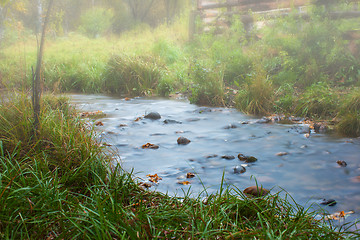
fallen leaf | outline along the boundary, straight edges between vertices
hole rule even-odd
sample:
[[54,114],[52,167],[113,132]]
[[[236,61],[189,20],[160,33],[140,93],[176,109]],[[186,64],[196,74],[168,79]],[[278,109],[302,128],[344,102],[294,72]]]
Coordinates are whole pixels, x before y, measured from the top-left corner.
[[96,124],[94,125],[99,126],[104,126],[104,124],[100,121],[98,121],[94,123]]
[[277,155],[275,156],[281,156],[288,155],[288,153],[286,152],[279,152],[275,154]]
[[79,114],[81,118],[82,117],[103,117],[107,115],[103,112],[99,110],[100,111],[88,112],[83,112]]
[[342,167],[346,167],[347,165],[347,163],[346,162],[342,160],[339,160],[335,162],[337,163],[337,164]]
[[355,213],[353,212],[355,211],[350,211],[346,212],[342,211],[337,211],[339,212],[332,213],[334,214],[326,215],[324,219],[327,220],[340,220],[341,218],[345,218],[346,216],[347,215]]
[[183,185],[189,185],[192,183],[188,181],[179,181],[176,183]]
[[158,183],[159,180],[162,180],[162,178],[157,175],[159,174],[155,174],[153,175],[149,174],[145,176],[148,177],[150,182],[157,183]]
[[186,176],[186,178],[191,178],[195,177],[195,174],[193,173],[188,172]]
[[143,147],[141,148],[146,149],[158,149],[159,147],[159,146],[154,144],[148,143],[145,144],[141,146]]

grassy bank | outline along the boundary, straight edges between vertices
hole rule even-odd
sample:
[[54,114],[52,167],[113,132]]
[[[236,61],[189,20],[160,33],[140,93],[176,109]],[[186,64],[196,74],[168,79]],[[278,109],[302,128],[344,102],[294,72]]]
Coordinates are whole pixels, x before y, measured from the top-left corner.
[[9,99],[0,102],[0,199],[0,235],[2,239],[159,239],[242,239],[343,239],[353,236],[344,229],[337,229],[314,218],[317,213],[296,204],[290,197],[282,198],[276,193],[265,197],[255,198],[246,197],[240,189],[219,189],[218,193],[209,195],[205,200],[201,197],[196,198],[184,197],[170,197],[163,194],[142,189],[132,178],[131,174],[111,165],[114,156],[106,150],[96,140],[96,134],[89,124],[78,117],[65,98],[44,97],[42,102],[41,125],[35,137],[32,133],[32,110],[29,98],[24,94],[14,94]]
[[[235,17],[229,19],[231,26],[222,30],[222,34],[214,34],[218,29],[214,28],[207,32],[197,34],[191,42],[187,41],[187,16],[181,18],[171,25],[164,24],[153,30],[146,26],[141,26],[118,37],[111,36],[92,39],[74,33],[65,38],[57,39],[49,39],[45,54],[44,73],[44,89],[54,92],[74,92],[125,94],[131,96],[158,94],[164,96],[177,92],[187,93],[191,102],[203,105],[224,106],[234,106],[241,111],[251,114],[262,115],[279,114],[309,118],[316,121],[331,120],[335,125],[337,132],[345,136],[360,137],[359,105],[360,71],[360,40],[350,38],[359,28],[358,19],[346,19],[330,20],[324,8],[309,8],[309,18],[305,20],[297,17],[295,13],[283,18],[267,21],[265,26],[246,32],[241,21]],[[31,68],[35,63],[35,38],[19,38],[16,43],[3,48],[0,65],[0,85],[4,86],[28,89],[31,85]],[[341,5],[342,10],[350,9],[352,5]],[[259,20],[263,20],[261,16],[254,16]]]

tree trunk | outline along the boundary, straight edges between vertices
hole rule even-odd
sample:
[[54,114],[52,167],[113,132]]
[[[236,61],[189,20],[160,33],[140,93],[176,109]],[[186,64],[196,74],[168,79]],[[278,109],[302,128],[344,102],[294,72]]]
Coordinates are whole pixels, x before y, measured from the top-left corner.
[[5,26],[4,21],[5,23],[5,15],[6,9],[5,7],[1,7],[0,5],[0,44],[4,36]]
[[52,8],[53,0],[49,0],[49,3],[47,12],[43,26],[42,31],[40,46],[38,52],[36,69],[35,76],[33,76],[33,99],[34,121],[34,134],[36,137],[40,122],[40,120],[39,122],[40,113],[40,109],[41,87],[41,70],[43,51],[45,39],[46,29],[46,27],[48,23],[51,9]]
[[37,34],[41,32],[42,20],[42,16],[43,12],[41,0],[37,0],[37,15],[36,28],[36,32]]

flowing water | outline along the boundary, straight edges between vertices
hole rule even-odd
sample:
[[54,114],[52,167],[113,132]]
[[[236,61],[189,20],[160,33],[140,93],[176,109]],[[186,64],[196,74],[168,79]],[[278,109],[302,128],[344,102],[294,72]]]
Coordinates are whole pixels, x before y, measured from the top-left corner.
[[[320,203],[322,199],[335,199],[338,203],[334,206],[323,206],[328,213],[339,211],[355,211],[346,219],[353,221],[360,217],[360,183],[356,177],[360,175],[360,139],[341,138],[331,135],[311,132],[310,136],[305,134],[309,126],[298,124],[259,123],[256,118],[240,113],[234,109],[220,108],[203,108],[191,104],[186,100],[153,99],[137,98],[129,100],[99,95],[71,95],[72,101],[80,111],[102,111],[107,115],[99,120],[104,124],[95,128],[101,132],[101,139],[118,152],[121,164],[124,169],[133,172],[142,181],[148,181],[147,174],[158,174],[162,179],[150,189],[178,196],[190,191],[196,196],[202,192],[213,193],[219,190],[224,175],[224,184],[242,190],[257,183],[274,192],[284,189],[300,204]],[[143,119],[134,120],[154,110],[162,115],[160,120]],[[239,153],[258,158],[255,163],[245,163],[236,158]],[[192,141],[187,145],[178,145],[177,140],[181,135]],[[149,143],[158,145],[159,149],[142,149],[142,145]],[[240,169],[242,165],[247,171],[243,173],[235,173],[234,168]],[[188,172],[197,174],[195,178],[185,179]],[[338,160],[346,161],[347,167],[342,167],[337,164]],[[178,181],[189,181],[190,185],[181,185]],[[221,156],[234,156],[234,159],[225,159]],[[277,155],[280,151],[288,154],[281,156]],[[163,120],[174,120],[166,124]]]

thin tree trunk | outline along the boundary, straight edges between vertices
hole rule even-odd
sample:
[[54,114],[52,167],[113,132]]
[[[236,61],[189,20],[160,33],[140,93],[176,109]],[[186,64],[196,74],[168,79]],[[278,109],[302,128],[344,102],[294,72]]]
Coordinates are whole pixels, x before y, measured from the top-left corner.
[[48,23],[51,9],[52,8],[53,0],[49,0],[49,3],[47,12],[43,26],[39,50],[38,49],[37,63],[36,67],[35,76],[33,76],[33,99],[34,121],[34,135],[36,136],[39,126],[40,121],[39,120],[40,112],[41,84],[40,85],[41,77],[41,68],[43,52],[44,45],[46,32],[46,27]]

